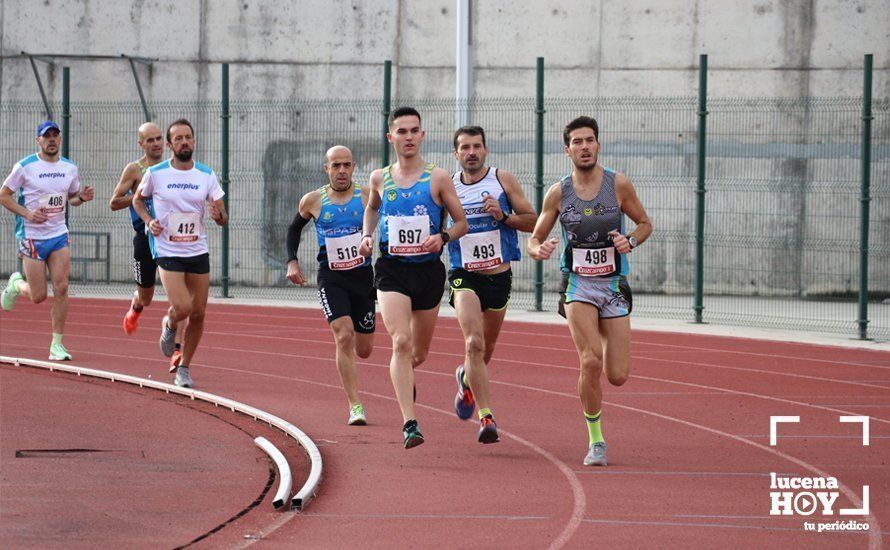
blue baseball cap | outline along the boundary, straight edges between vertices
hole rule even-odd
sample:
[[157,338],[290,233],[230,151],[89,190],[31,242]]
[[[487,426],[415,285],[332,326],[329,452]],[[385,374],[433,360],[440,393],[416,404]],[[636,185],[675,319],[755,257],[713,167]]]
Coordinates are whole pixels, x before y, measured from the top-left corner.
[[60,128],[54,121],[48,120],[38,126],[36,135],[39,137],[43,136],[49,129],[54,129],[60,132]]

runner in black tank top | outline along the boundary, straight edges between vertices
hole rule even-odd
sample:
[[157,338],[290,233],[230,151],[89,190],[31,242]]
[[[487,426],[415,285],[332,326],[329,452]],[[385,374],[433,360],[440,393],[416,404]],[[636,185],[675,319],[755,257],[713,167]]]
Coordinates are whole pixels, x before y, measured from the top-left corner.
[[[579,117],[568,124],[564,130],[565,151],[574,164],[572,173],[549,189],[534,232],[528,243],[528,250],[532,258],[546,260],[557,250],[557,239],[548,237],[556,223],[560,222],[564,244],[561,267],[565,275],[565,285],[562,299],[571,334],[580,359],[579,392],[588,429],[589,449],[582,463],[589,466],[607,466],[606,446],[601,427],[602,388],[599,377],[604,370],[609,382],[616,386],[623,385],[629,377],[631,293],[625,278],[629,269],[628,254],[652,234],[652,224],[629,179],[624,175],[598,166],[597,160],[600,147],[598,125],[593,118]],[[637,224],[634,231],[626,235],[623,220],[625,215]]]

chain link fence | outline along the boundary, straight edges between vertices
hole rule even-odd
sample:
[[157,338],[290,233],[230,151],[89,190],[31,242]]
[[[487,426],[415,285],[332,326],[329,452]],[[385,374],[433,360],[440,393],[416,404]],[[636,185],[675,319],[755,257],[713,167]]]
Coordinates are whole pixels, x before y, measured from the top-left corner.
[[[704,321],[762,327],[779,327],[856,334],[859,275],[861,105],[860,98],[709,98],[704,273]],[[381,101],[231,102],[229,293],[236,297],[280,300],[313,299],[314,288],[295,288],[285,280],[285,233],[301,195],[324,184],[324,153],[334,143],[351,147],[357,164],[355,180],[363,184],[381,163],[383,117]],[[687,321],[694,319],[697,97],[628,98],[547,98],[544,119],[544,190],[571,170],[562,142],[562,127],[578,114],[593,115],[600,123],[601,163],[630,176],[655,225],[654,237],[632,253],[631,283],[636,314]],[[144,119],[140,103],[72,102],[70,110],[70,158],[80,166],[81,181],[97,188],[97,200],[71,211],[73,292],[87,290],[125,297],[131,290],[132,228],[125,212],[111,212],[107,203],[125,165],[141,155],[135,131]],[[890,339],[890,100],[874,101],[869,268],[869,336]],[[489,98],[464,104],[468,121],[486,128],[490,164],[515,174],[529,199],[535,203],[535,98]],[[195,125],[197,141],[196,159],[217,169],[221,163],[221,102],[176,103],[152,103],[152,114],[162,127],[181,116]],[[456,117],[454,100],[396,98],[392,108],[409,104],[421,112],[425,129],[424,158],[450,171],[457,168],[451,149]],[[0,107],[0,165],[8,167],[35,150],[34,129],[45,116],[41,102],[4,102]],[[513,309],[534,309],[535,263],[526,258],[514,266]],[[0,276],[17,270],[12,214],[0,213]],[[560,278],[556,259],[544,266],[545,310],[554,310]],[[220,295],[220,230],[209,223],[214,293]],[[306,276],[315,277],[316,239],[306,237],[300,253]]]

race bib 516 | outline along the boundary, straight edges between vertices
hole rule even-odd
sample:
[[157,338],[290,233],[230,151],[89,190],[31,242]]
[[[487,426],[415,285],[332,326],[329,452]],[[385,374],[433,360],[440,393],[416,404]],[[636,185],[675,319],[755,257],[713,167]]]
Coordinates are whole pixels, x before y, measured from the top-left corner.
[[325,244],[327,255],[329,268],[332,270],[347,270],[352,269],[363,264],[366,259],[358,253],[362,238],[360,231],[352,234],[339,237],[325,237]]

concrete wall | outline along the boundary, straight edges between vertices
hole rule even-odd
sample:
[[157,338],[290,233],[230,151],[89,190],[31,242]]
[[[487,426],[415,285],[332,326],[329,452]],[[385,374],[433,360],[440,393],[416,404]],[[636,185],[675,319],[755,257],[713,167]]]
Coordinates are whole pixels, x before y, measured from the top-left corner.
[[[239,99],[374,98],[381,96],[381,63],[393,59],[396,94],[402,97],[451,97],[455,87],[455,0],[300,0],[288,3],[265,0],[134,0],[126,3],[107,0],[4,0],[0,5],[0,100],[35,99],[37,88],[27,59],[8,57],[26,52],[150,57],[157,60],[151,69],[139,69],[149,100],[219,98],[219,62],[232,62],[232,88]],[[535,57],[546,57],[548,94],[568,96],[691,95],[696,92],[698,54],[710,54],[710,93],[723,96],[845,96],[861,94],[862,54],[875,53],[875,98],[890,97],[890,0],[594,0],[531,2],[476,0],[471,3],[475,94],[480,97],[533,96]],[[120,60],[80,61],[59,59],[55,67],[40,66],[50,96],[60,98],[61,64],[71,65],[74,99],[130,100],[137,95],[128,64]]]

